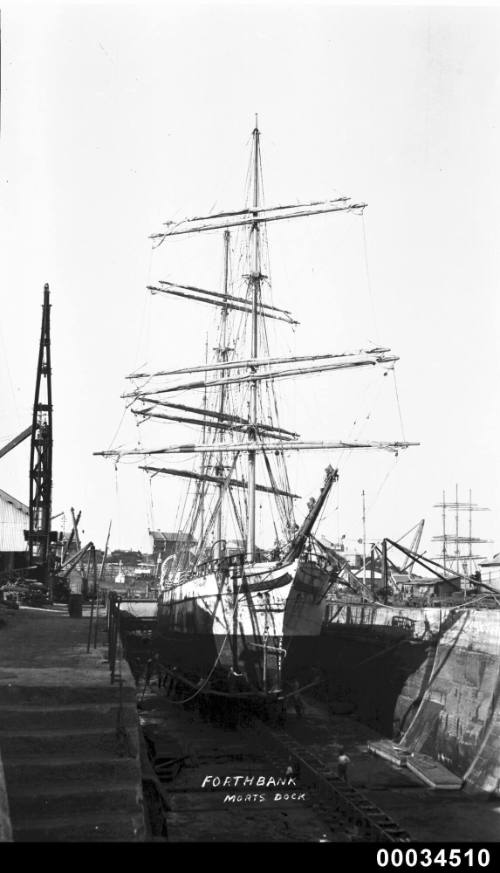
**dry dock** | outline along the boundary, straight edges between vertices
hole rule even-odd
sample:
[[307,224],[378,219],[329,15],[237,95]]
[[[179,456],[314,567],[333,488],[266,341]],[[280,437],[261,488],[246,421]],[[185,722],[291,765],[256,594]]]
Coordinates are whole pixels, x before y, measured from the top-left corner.
[[3,766],[14,842],[47,841],[141,841],[146,837],[141,777],[139,733],[135,684],[125,661],[115,682],[111,685],[105,649],[99,645],[87,652],[88,619],[69,618],[67,607],[55,607],[51,610],[23,608],[15,612],[2,609],[0,614],[0,753]]
[[[140,842],[151,839],[143,792],[147,768],[137,707],[170,806],[166,816],[169,842],[317,842],[370,842],[378,825],[393,839],[441,843],[498,841],[499,799],[484,800],[465,791],[432,791],[410,771],[370,754],[368,744],[381,736],[355,719],[330,713],[322,702],[306,699],[302,719],[291,708],[283,730],[244,721],[231,728],[228,723],[208,720],[199,706],[187,708],[154,683],[137,686],[122,655],[117,658],[115,682],[111,684],[105,639],[87,653],[89,618],[69,618],[66,606],[49,609],[2,610],[0,617],[0,754],[5,776],[7,803],[1,806],[3,839],[8,839],[10,825],[14,842],[44,841],[49,842],[100,841]],[[339,747],[344,746],[351,760],[348,787],[335,774]],[[277,780],[283,778],[291,759],[300,765],[296,789],[287,792]],[[249,780],[240,800],[236,777]]]
[[[362,801],[358,808],[366,807],[366,818],[384,814],[401,828],[401,835],[415,843],[488,843],[498,841],[500,802],[483,799],[463,791],[433,791],[407,769],[389,763],[369,752],[368,744],[380,738],[379,734],[358,721],[329,713],[323,703],[305,700],[304,717],[299,719],[291,709],[284,730],[252,725],[231,730],[223,724],[203,721],[196,709],[187,710],[153,688],[145,689],[141,716],[147,736],[157,745],[159,768],[167,774],[165,785],[169,800],[168,833],[171,842],[239,842],[279,841],[372,842],[378,838],[340,804],[334,794],[342,789],[335,775],[339,747],[344,746],[350,758],[349,786]],[[253,776],[283,776],[289,752],[302,763],[296,791],[303,799],[283,801],[284,788],[276,788],[283,796],[275,803],[275,790],[249,783]],[[233,787],[234,776],[242,773],[248,781]]]

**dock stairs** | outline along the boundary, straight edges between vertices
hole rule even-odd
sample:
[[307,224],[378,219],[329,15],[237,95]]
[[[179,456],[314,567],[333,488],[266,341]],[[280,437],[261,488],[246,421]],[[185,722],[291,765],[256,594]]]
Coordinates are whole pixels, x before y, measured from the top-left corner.
[[[43,651],[38,652],[38,665],[34,667],[13,666],[0,668],[0,746],[14,842],[143,841],[145,832],[135,685],[125,664],[123,675],[112,684],[102,648],[86,653],[83,644],[78,658],[73,647],[69,658],[73,666],[43,665]],[[65,630],[74,630],[75,619],[62,623]],[[62,651],[59,664],[68,664]],[[46,641],[48,646],[57,643],[57,638]],[[51,629],[45,621],[47,633]]]

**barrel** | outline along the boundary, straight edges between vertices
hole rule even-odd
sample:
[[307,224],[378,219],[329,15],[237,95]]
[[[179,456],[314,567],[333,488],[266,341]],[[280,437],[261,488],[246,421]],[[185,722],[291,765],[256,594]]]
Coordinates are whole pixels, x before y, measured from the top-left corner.
[[68,608],[69,616],[73,618],[82,618],[83,602],[83,594],[71,593],[69,596],[68,604]]

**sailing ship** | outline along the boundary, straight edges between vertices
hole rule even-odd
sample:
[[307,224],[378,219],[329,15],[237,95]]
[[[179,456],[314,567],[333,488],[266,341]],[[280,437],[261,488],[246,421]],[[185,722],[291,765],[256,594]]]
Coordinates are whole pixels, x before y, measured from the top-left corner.
[[[148,287],[153,294],[170,295],[217,308],[218,322],[214,359],[188,367],[130,374],[135,388],[126,395],[140,421],[178,422],[201,429],[202,441],[97,453],[118,458],[137,455],[149,459],[140,468],[150,475],[184,477],[191,490],[174,551],[162,564],[156,641],[163,661],[198,687],[227,685],[234,693],[275,695],[290,676],[286,664],[312,663],[324,616],[326,595],[339,573],[339,562],[314,535],[315,527],[339,474],[330,463],[316,499],[310,498],[306,517],[298,524],[287,468],[287,453],[317,451],[330,453],[340,449],[380,449],[396,453],[414,443],[402,442],[305,441],[281,424],[276,385],[281,380],[357,367],[393,366],[398,359],[386,348],[372,348],[353,352],[273,356],[268,343],[268,325],[271,320],[286,329],[297,324],[289,310],[275,306],[269,280],[267,230],[268,223],[343,212],[362,214],[366,205],[346,197],[269,207],[264,206],[259,129],[257,119],[252,138],[247,204],[242,207],[165,224],[165,229],[152,235],[153,246],[172,244],[176,236],[218,232],[222,236],[223,284],[217,291],[163,279]],[[258,545],[256,495],[270,502],[267,519],[274,539],[266,550]],[[188,469],[155,465],[151,457],[170,454],[196,457],[196,467]],[[243,257],[236,277],[232,268],[233,234],[242,242]],[[189,404],[171,401],[172,393],[190,391],[200,399]]]

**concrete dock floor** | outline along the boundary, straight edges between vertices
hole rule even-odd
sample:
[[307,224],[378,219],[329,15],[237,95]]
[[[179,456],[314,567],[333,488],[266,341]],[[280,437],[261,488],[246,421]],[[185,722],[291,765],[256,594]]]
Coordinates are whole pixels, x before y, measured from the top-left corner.
[[[142,719],[154,724],[171,756],[187,754],[190,763],[166,787],[171,812],[167,817],[169,837],[173,842],[228,841],[258,842],[262,840],[285,842],[316,842],[326,835],[329,842],[354,842],[359,838],[340,822],[329,829],[306,808],[294,809],[292,804],[286,804],[281,811],[283,822],[273,816],[272,802],[228,809],[222,802],[224,792],[212,794],[201,787],[207,773],[214,773],[222,778],[235,773],[264,772],[261,755],[265,745],[265,737],[260,748],[255,736],[250,742],[243,732],[212,723],[204,723],[195,711],[188,712],[152,688],[144,697]],[[324,704],[307,698],[304,702],[304,716],[299,719],[291,707],[287,715],[286,732],[335,770],[339,747],[344,746],[350,758],[349,782],[404,829],[415,843],[492,843],[500,840],[500,803],[473,796],[462,791],[433,791],[407,769],[393,765],[368,751],[368,741],[380,738],[380,734],[359,722],[344,716],[332,715]],[[282,771],[271,765],[269,772],[276,774]]]
[[335,762],[340,745],[344,747],[351,761],[349,769],[349,781],[372,801],[386,812],[418,842],[500,842],[500,799],[493,800],[460,791],[431,790],[407,769],[394,765],[368,752],[367,743],[380,738],[380,734],[360,722],[348,717],[330,714],[325,705],[308,700],[305,705],[305,716],[300,720],[291,712],[287,720],[287,731],[321,758],[327,756]]

